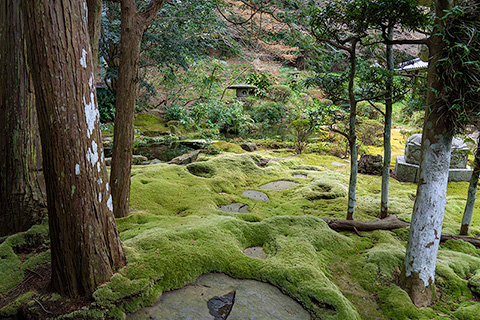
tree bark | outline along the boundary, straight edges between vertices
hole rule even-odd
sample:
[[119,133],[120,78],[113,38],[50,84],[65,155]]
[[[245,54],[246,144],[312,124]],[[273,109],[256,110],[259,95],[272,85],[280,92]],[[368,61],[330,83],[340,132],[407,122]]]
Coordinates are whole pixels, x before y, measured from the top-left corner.
[[347,220],[354,220],[356,200],[356,188],[358,172],[358,154],[356,140],[357,142],[356,129],[356,111],[357,101],[354,95],[354,86],[356,66],[356,48],[358,40],[353,40],[351,46],[349,53],[350,55],[350,70],[348,88],[348,92],[350,108],[349,119],[349,133],[348,138],[351,158],[349,186],[348,199]]
[[4,132],[0,136],[0,236],[3,236],[26,230],[34,224],[39,222],[46,213],[46,206],[45,185],[41,169],[42,163],[40,138],[38,130],[38,123],[30,72],[26,64],[25,40],[23,36],[22,17],[19,0],[5,0],[0,6],[0,57],[2,57],[0,65],[0,126]]
[[125,257],[114,219],[100,134],[99,117],[96,98],[90,42],[88,37],[86,5],[85,1],[67,0],[56,2],[45,0],[22,1],[25,29],[27,36],[29,64],[32,68],[32,72],[43,152],[43,165],[46,182],[51,246],[52,287],[61,294],[72,297],[84,296],[93,292],[98,285],[109,280],[113,273],[125,264]]
[[[384,159],[382,176],[381,197],[381,205],[379,218],[383,219],[388,216],[389,181],[390,177],[391,149],[391,137],[392,115],[392,107],[393,103],[392,98],[393,76],[394,70],[393,49],[393,45],[387,43],[386,48],[386,52],[387,68],[389,73],[386,87],[385,104],[384,142]],[[387,32],[387,36],[391,41],[393,38],[393,27],[389,27]]]
[[95,75],[99,62],[99,43],[101,24],[102,4],[103,0],[87,0],[88,16],[88,31],[90,39],[90,43],[92,52],[92,57],[94,69],[94,73]]
[[429,41],[430,54],[428,74],[427,79],[428,83],[427,104],[422,140],[422,152],[416,198],[412,215],[412,219],[406,253],[404,267],[402,271],[401,284],[417,307],[422,307],[430,305],[432,301],[432,293],[434,289],[434,282],[436,259],[441,236],[442,225],[446,200],[446,193],[451,152],[451,144],[453,136],[453,125],[449,123],[441,110],[445,103],[440,98],[445,87],[439,76],[442,72],[439,66],[439,59],[444,56],[446,45],[440,36],[437,28],[440,23],[445,23],[441,18],[450,7],[448,0],[438,0],[436,4],[437,22]]
[[130,187],[131,163],[133,148],[135,103],[138,80],[138,70],[140,54],[140,44],[144,31],[153,20],[161,8],[163,1],[157,0],[152,0],[147,8],[141,12],[137,12],[136,7],[135,0],[124,0],[121,4],[121,31],[120,54],[120,65],[116,90],[117,93],[116,104],[114,134],[114,139],[112,151],[112,160],[110,181],[112,186],[113,205],[116,217],[124,217],[128,216]]
[[468,233],[473,213],[474,206],[476,199],[476,194],[480,173],[480,136],[477,142],[477,147],[475,152],[474,169],[470,182],[469,186],[467,199],[463,217],[462,219],[462,223],[460,231],[460,235],[468,235]]
[[332,229],[336,231],[363,231],[386,230],[392,230],[396,229],[409,227],[411,225],[409,223],[398,219],[395,215],[391,215],[385,219],[372,221],[364,221],[342,220],[334,219],[322,218],[329,226]]

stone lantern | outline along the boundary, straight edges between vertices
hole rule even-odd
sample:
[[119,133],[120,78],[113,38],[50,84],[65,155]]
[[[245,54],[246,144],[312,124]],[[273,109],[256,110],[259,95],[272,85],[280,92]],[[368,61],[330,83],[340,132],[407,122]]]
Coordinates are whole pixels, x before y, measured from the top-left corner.
[[[420,163],[422,134],[414,134],[407,139],[404,156],[398,156],[396,160],[396,174],[398,178],[411,182],[418,182],[418,172]],[[469,148],[462,138],[454,137],[452,141],[451,157],[449,173],[449,181],[469,181],[473,170],[467,164]]]
[[236,91],[236,99],[239,100],[243,101],[248,97],[252,90],[256,89],[257,87],[253,85],[247,84],[235,84],[237,85],[232,85],[226,88],[229,89],[235,89]]

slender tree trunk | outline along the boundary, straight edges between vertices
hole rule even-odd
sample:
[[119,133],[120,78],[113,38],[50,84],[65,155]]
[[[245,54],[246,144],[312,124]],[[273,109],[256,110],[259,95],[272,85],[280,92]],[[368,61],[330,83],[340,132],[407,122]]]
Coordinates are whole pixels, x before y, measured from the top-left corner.
[[356,140],[357,142],[356,129],[356,109],[357,101],[354,95],[354,85],[356,66],[356,49],[357,41],[353,40],[350,53],[350,70],[348,90],[350,108],[349,121],[349,135],[348,139],[349,143],[351,159],[348,203],[347,220],[354,220],[356,200],[356,188],[358,172],[358,154]]
[[137,12],[136,7],[135,0],[124,0],[121,4],[121,31],[120,54],[120,65],[116,90],[117,94],[116,99],[116,104],[114,134],[114,141],[112,151],[112,160],[110,181],[112,186],[113,205],[116,217],[124,217],[128,216],[130,188],[130,181],[134,131],[134,119],[135,103],[138,81],[138,68],[140,56],[140,44],[144,31],[153,20],[162,7],[163,1],[157,0],[152,0],[145,11]]
[[88,30],[89,34],[92,53],[92,57],[94,68],[94,74],[96,74],[96,68],[98,67],[99,59],[99,43],[101,24],[102,4],[103,0],[87,0],[88,16]]
[[460,231],[460,235],[468,235],[468,233],[473,213],[474,206],[476,199],[476,194],[480,173],[480,135],[477,141],[477,147],[475,151],[474,171],[473,171],[469,186],[467,199],[463,217]]
[[112,187],[113,202],[116,217],[124,217],[128,216],[128,205],[130,190],[130,185],[131,165],[133,149],[134,127],[133,121],[135,108],[136,93],[138,82],[138,69],[140,54],[140,44],[143,34],[143,29],[138,24],[136,17],[135,1],[131,0],[129,1],[122,1],[121,8],[121,31],[120,54],[120,63],[119,74],[117,82],[117,89],[114,134],[114,142],[112,152],[112,162],[110,179]]
[[[381,199],[380,219],[388,217],[389,180],[390,178],[391,148],[391,137],[392,115],[392,105],[393,103],[392,98],[393,76],[394,69],[393,52],[393,45],[387,43],[386,47],[387,69],[389,73],[386,88],[385,107],[384,142],[384,159],[382,176]],[[388,32],[388,39],[393,41],[393,27],[389,27]]]
[[22,2],[29,50],[28,55],[34,83],[42,144],[44,172],[46,181],[51,245],[52,287],[61,294],[73,297],[87,295],[93,292],[98,285],[109,280],[113,273],[125,264],[125,257],[114,219],[100,134],[99,115],[96,100],[91,50],[87,29],[86,1],[68,0],[54,2],[47,0],[30,0]]
[[23,36],[22,17],[19,0],[5,0],[0,6],[0,84],[0,126],[4,132],[0,135],[0,236],[6,235],[26,230],[34,224],[39,222],[46,213],[46,205],[45,186],[41,166],[41,149],[34,95],[30,72],[26,64],[25,40]]
[[[435,27],[429,40],[430,55],[427,82],[430,89],[427,94],[427,105],[422,140],[422,152],[416,198],[412,215],[409,237],[407,245],[405,261],[401,277],[401,284],[417,307],[427,306],[431,304],[434,287],[436,261],[441,235],[446,199],[446,193],[451,153],[451,144],[453,136],[453,128],[444,115],[444,103],[440,98],[444,89],[444,85],[439,76],[442,72],[439,67],[438,62],[444,55],[446,45]],[[448,0],[436,1],[437,24],[447,22],[439,20],[450,7]]]

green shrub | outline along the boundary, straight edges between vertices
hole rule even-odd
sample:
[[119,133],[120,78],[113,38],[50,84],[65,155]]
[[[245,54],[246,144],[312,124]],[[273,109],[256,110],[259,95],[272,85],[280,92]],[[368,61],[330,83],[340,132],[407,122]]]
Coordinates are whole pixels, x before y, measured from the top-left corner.
[[357,127],[357,134],[359,141],[365,145],[372,146],[382,146],[383,142],[383,125],[375,120],[367,119],[363,119],[358,122]]
[[[367,101],[362,101],[357,104],[357,115],[361,117],[365,117],[369,119],[376,119],[374,120],[381,118],[381,113],[376,109]],[[373,102],[374,105],[379,109],[383,111],[385,110],[385,106],[383,103]]]
[[254,94],[257,96],[265,96],[267,92],[267,88],[272,85],[273,81],[265,74],[261,73],[250,73],[247,77],[245,81],[248,84],[254,85],[258,88],[254,90]]
[[273,85],[268,88],[268,95],[273,101],[278,102],[286,102],[292,95],[292,90],[290,87],[283,85]]
[[191,122],[191,118],[190,118],[188,110],[184,107],[179,105],[174,104],[167,108],[164,117],[167,122],[170,121],[178,121],[182,124],[186,124]]
[[261,105],[255,109],[253,115],[252,113],[252,118],[257,122],[271,124],[276,124],[281,123],[285,114],[284,106],[278,103],[274,102],[268,102],[262,105]]
[[103,123],[109,122],[113,122],[115,117],[115,110],[116,96],[113,92],[108,89],[101,89],[97,91],[97,100],[99,111],[100,117],[100,121]]
[[329,99],[317,99],[316,101],[315,99],[315,104],[318,106],[324,107],[323,106],[327,107],[325,106],[330,106],[334,105],[333,101]]
[[294,137],[294,144],[295,150],[297,154],[301,154],[304,149],[306,148],[309,137],[313,134],[314,130],[312,123],[309,119],[298,119],[291,122],[289,126],[291,130]]

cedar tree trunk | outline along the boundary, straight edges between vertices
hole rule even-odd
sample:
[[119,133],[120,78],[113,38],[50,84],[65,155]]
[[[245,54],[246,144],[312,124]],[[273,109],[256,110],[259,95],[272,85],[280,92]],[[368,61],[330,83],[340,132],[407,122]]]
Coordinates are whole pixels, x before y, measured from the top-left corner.
[[52,288],[65,296],[75,297],[87,295],[93,292],[98,285],[109,280],[113,273],[125,264],[125,257],[113,215],[112,199],[110,195],[101,139],[90,43],[88,36],[86,4],[85,0],[66,0],[62,1],[36,0],[22,1],[29,59],[36,96],[36,102],[42,144],[44,173],[46,181],[51,246]]
[[[441,96],[444,91],[444,85],[439,76],[442,72],[438,64],[439,59],[444,56],[445,44],[435,27],[429,40],[430,55],[427,80],[429,89],[427,95],[427,105],[422,140],[422,151],[416,198],[413,211],[404,265],[401,277],[401,284],[417,307],[427,306],[431,304],[434,285],[436,260],[440,241],[445,207],[451,151],[451,144],[453,136],[453,126],[445,116],[445,103],[436,96]],[[446,22],[440,19],[450,7],[448,0],[436,1],[437,24]]]
[[6,235],[26,230],[34,224],[40,221],[46,213],[46,205],[45,186],[41,166],[41,149],[34,93],[29,69],[26,64],[25,39],[22,32],[22,18],[19,0],[5,0],[0,6],[0,84],[0,126],[2,130],[0,137],[0,237]]
[[[391,137],[392,115],[392,94],[394,65],[393,54],[393,45],[387,43],[386,48],[387,68],[389,72],[386,88],[385,103],[385,112],[384,135],[384,159],[382,176],[381,199],[380,218],[382,219],[388,216],[389,181],[390,177],[391,149]],[[388,27],[388,39],[393,40],[393,27]]]
[[120,64],[118,78],[116,86],[116,109],[115,114],[114,137],[112,152],[112,158],[110,182],[112,186],[113,205],[116,217],[124,217],[128,216],[128,206],[130,191],[130,181],[134,131],[134,118],[135,104],[138,81],[138,70],[140,55],[140,45],[144,31],[153,20],[162,7],[163,0],[151,0],[145,11],[137,12],[135,0],[124,0],[121,4],[121,30],[120,53]]

